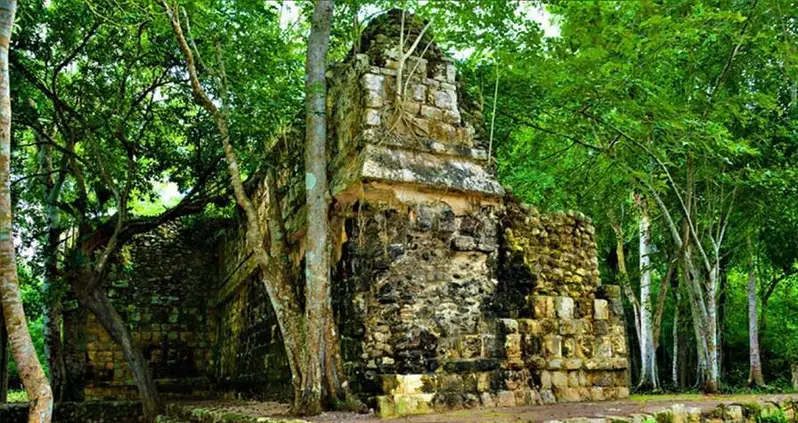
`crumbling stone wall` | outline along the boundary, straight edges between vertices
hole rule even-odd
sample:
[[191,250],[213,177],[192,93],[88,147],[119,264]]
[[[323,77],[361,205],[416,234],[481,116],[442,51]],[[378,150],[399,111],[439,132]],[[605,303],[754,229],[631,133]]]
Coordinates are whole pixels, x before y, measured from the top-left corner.
[[247,251],[242,227],[228,232],[218,247],[222,282],[213,300],[217,310],[218,330],[214,335],[214,343],[216,352],[213,371],[220,390],[226,392],[235,392],[254,397],[284,399],[292,395],[290,369],[285,355],[276,317],[254,260]]
[[[210,317],[207,292],[216,282],[213,254],[213,224],[205,226],[180,222],[165,225],[154,231],[136,237],[117,256],[110,272],[108,294],[123,320],[129,325],[136,345],[141,348],[155,378],[164,390],[190,392],[195,389],[207,389],[207,383],[201,386],[211,362],[210,334],[216,321]],[[86,341],[86,380],[84,391],[87,398],[136,398],[137,393],[132,374],[125,361],[120,347],[113,342],[105,330],[92,314],[87,313],[85,325]]]

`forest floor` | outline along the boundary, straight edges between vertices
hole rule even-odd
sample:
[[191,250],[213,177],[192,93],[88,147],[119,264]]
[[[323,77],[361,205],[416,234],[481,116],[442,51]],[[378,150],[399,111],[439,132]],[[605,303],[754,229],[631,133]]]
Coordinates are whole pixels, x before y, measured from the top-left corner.
[[[798,394],[786,395],[739,394],[735,395],[670,394],[666,395],[633,395],[630,399],[615,401],[575,403],[563,403],[523,407],[460,410],[442,413],[412,416],[395,419],[381,419],[371,414],[359,414],[340,412],[329,412],[306,420],[311,422],[352,423],[440,423],[449,422],[482,423],[541,422],[548,420],[561,420],[577,417],[586,417],[627,416],[637,413],[651,413],[674,404],[682,404],[688,407],[713,408],[720,404],[778,401],[790,397],[798,400]],[[181,403],[184,407],[221,411],[255,417],[267,416],[272,417],[287,417],[287,405],[278,403],[268,402],[215,400]]]

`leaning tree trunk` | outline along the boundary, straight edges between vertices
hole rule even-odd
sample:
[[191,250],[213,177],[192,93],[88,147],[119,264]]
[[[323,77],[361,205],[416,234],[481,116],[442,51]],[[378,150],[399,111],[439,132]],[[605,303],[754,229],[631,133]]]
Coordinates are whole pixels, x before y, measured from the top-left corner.
[[10,85],[8,67],[9,47],[16,9],[16,2],[12,0],[0,2],[0,294],[9,341],[22,380],[30,400],[29,422],[51,422],[53,404],[51,388],[37,357],[30,335],[20,295],[13,238],[11,199],[10,169],[11,155],[10,143],[11,116]]
[[146,421],[153,423],[162,410],[162,405],[148,367],[147,362],[141,352],[134,344],[133,338],[121,317],[113,307],[104,291],[92,282],[91,276],[85,276],[80,286],[75,289],[80,303],[93,313],[115,343],[121,347],[124,357],[134,376]]
[[649,388],[655,390],[659,388],[659,384],[657,371],[656,354],[653,335],[654,330],[652,318],[650,251],[650,223],[645,200],[641,200],[641,211],[639,243],[639,262],[641,275],[640,280],[640,332],[641,374],[638,388]]
[[[757,304],[757,290],[756,275],[754,265],[753,258],[749,256],[748,284],[747,288],[748,310],[749,336],[749,346],[750,368],[748,384],[758,386],[764,386],[764,381],[761,363],[759,345],[758,327]],[[750,238],[748,241],[750,251]]]
[[326,333],[329,328],[328,316],[331,292],[328,241],[328,202],[326,136],[326,59],[330,36],[330,24],[333,7],[333,0],[318,0],[315,5],[307,47],[306,66],[306,111],[305,186],[307,209],[307,227],[305,241],[305,314],[307,322],[307,352],[302,384],[302,396],[300,407],[304,414],[315,415],[321,412],[322,381],[327,341]]

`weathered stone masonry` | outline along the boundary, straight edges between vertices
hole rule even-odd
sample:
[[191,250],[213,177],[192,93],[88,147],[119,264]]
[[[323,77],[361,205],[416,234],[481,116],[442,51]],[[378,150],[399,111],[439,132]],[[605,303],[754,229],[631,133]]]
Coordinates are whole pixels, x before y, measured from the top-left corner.
[[[589,219],[577,212],[544,214],[511,198],[487,170],[487,155],[477,131],[479,110],[470,110],[458,89],[454,63],[426,38],[418,44],[423,57],[411,56],[403,70],[407,90],[401,103],[397,101],[398,33],[402,12],[391,12],[374,20],[347,60],[330,68],[329,137],[333,247],[333,302],[346,368],[354,389],[382,415],[404,415],[444,407],[508,406],[555,402],[612,399],[628,396],[626,344],[619,288],[600,284],[593,227]],[[218,389],[263,397],[287,395],[289,375],[276,322],[255,265],[245,250],[241,227],[234,225],[215,238],[204,263],[186,273],[201,275],[201,302],[176,305],[154,327],[169,340],[173,330],[191,353],[189,371],[207,375]],[[293,153],[280,174],[280,196],[297,259],[301,258],[302,219],[301,155]],[[408,14],[409,45],[423,25]],[[192,280],[172,276],[161,288],[168,290]],[[150,355],[154,368],[161,366],[165,357]],[[260,190],[260,207],[269,203]],[[110,360],[115,373],[120,360]]]

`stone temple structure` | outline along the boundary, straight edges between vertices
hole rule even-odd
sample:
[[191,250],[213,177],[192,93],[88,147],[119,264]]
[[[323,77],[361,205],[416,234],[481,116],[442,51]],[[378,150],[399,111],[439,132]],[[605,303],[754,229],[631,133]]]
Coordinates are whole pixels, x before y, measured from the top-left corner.
[[[600,284],[592,222],[578,212],[542,214],[510,197],[489,171],[486,140],[479,135],[481,111],[459,90],[455,66],[425,34],[416,51],[404,64],[402,86],[398,86],[400,12],[391,12],[374,20],[346,60],[329,69],[329,137],[334,308],[346,369],[355,392],[383,416],[403,415],[441,408],[527,405],[556,402],[615,399],[628,396],[627,349],[619,287]],[[167,226],[134,240],[118,258],[110,294],[144,352],[163,391],[190,393],[233,393],[264,398],[290,395],[289,373],[276,321],[254,262],[245,249],[240,221],[192,219]],[[135,387],[121,353],[96,321],[74,310],[67,315],[68,333],[81,333],[70,344],[70,362],[85,364],[70,370],[72,379],[83,379],[87,398],[135,396]],[[300,263],[303,232],[301,148],[283,148],[280,200]],[[422,25],[408,13],[406,25],[411,44]],[[301,133],[292,142],[301,145]]]

